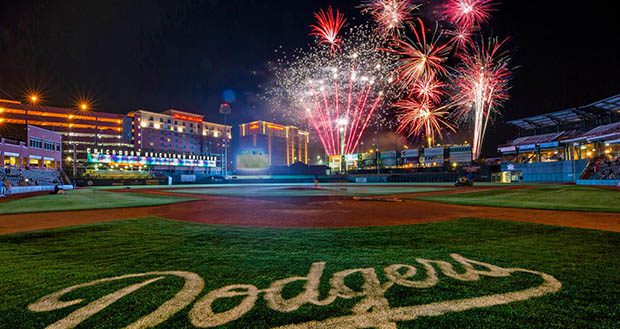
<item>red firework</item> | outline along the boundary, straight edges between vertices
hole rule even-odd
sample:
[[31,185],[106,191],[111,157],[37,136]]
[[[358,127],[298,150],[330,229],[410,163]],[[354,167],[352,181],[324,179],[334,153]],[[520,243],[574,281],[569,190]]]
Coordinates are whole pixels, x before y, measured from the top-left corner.
[[430,147],[437,136],[441,136],[445,128],[455,131],[454,127],[444,118],[449,114],[445,106],[435,106],[431,101],[419,101],[412,98],[398,100],[393,106],[399,111],[397,116],[399,121],[398,132],[417,137],[425,136]]
[[470,30],[476,27],[479,27],[481,23],[488,21],[494,8],[493,0],[447,0],[443,6],[442,11],[447,17],[450,22],[457,26]]
[[410,90],[410,96],[414,96],[419,99],[425,102],[429,101],[436,104],[440,103],[442,98],[445,94],[443,88],[447,86],[443,81],[438,80],[436,76],[428,76],[416,80],[412,86]]
[[339,33],[346,21],[343,14],[337,9],[334,11],[330,5],[326,11],[322,10],[314,14],[314,16],[318,22],[314,25],[310,25],[311,29],[310,35],[318,37],[321,44],[326,44],[330,46],[333,51],[339,50],[343,42],[339,35]]
[[399,56],[397,66],[393,73],[395,77],[395,82],[406,88],[410,87],[419,79],[433,77],[439,74],[446,75],[446,69],[443,65],[447,59],[450,47],[446,44],[438,44],[436,38],[427,41],[426,30],[422,20],[418,18],[416,26],[411,25],[412,30],[415,40],[406,38],[402,40],[395,40],[392,48],[387,50]]
[[509,83],[511,76],[511,71],[509,67],[509,55],[501,49],[508,39],[498,42],[495,38],[487,43],[483,42],[472,48],[470,52],[459,56],[462,63],[458,68],[454,83],[456,90],[452,98],[453,103],[457,106],[454,116],[463,122],[472,122],[474,127],[474,136],[472,146],[472,151],[475,159],[479,156],[489,119],[493,113],[497,112],[504,101],[509,100]]
[[447,30],[443,32],[450,37],[450,44],[457,52],[465,50],[469,47],[473,45],[473,31],[466,27],[456,25],[454,30]]
[[419,7],[410,0],[366,0],[362,5],[362,12],[369,13],[374,19],[378,26],[377,30],[382,34],[387,36],[398,35],[400,34],[400,30],[405,26],[405,23],[413,18],[412,12]]

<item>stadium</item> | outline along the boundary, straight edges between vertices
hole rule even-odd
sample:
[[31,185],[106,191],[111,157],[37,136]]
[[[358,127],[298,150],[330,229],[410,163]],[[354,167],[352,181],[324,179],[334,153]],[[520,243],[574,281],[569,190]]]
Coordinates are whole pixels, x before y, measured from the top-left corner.
[[[590,4],[575,6],[546,2],[365,0],[361,1],[208,1],[56,2],[31,0],[0,5],[0,328],[270,328],[274,329],[535,328],[618,328],[620,321],[620,103],[616,43],[596,38],[603,31],[611,31],[614,13]],[[584,32],[595,47],[581,52],[575,44]]]
[[616,95],[591,104],[511,121],[507,122],[519,130],[518,137],[506,144],[498,147],[498,151],[502,153],[502,171],[514,181],[522,174],[525,182],[572,182],[581,185],[608,185],[615,186],[620,183],[619,169],[620,141],[620,95]]

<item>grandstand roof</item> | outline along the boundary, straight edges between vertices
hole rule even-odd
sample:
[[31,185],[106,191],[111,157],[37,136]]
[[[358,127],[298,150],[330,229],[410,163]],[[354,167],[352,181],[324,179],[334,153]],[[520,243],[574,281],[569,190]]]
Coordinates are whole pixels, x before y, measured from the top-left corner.
[[508,123],[523,129],[530,129],[550,127],[556,126],[562,124],[577,122],[581,121],[585,119],[594,118],[599,114],[607,112],[620,112],[620,94],[601,100],[585,106],[562,110],[540,115],[533,116],[515,120],[508,121]]
[[553,133],[531,136],[516,138],[511,144],[517,146],[528,144],[535,144],[546,143],[558,140],[561,136],[565,134],[565,131]]
[[565,140],[562,142],[590,141],[596,141],[601,140],[612,139],[620,137],[620,121],[615,123],[609,124],[596,127],[576,138]]

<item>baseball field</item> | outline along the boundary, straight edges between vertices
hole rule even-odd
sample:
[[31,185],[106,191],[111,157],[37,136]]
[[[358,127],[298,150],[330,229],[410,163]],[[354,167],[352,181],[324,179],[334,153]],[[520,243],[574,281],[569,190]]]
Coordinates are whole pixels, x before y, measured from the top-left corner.
[[0,202],[0,328],[437,328],[618,328],[620,313],[620,196],[619,190],[558,185],[502,186],[492,184],[460,189],[444,184],[325,184],[318,187],[301,184],[264,185],[250,184],[121,189],[80,189],[61,195],[12,196]]

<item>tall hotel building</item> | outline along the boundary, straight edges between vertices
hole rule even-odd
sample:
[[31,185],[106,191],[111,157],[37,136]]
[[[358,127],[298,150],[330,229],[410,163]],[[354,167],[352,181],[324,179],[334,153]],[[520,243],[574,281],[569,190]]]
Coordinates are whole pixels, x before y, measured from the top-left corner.
[[[240,125],[240,132],[239,145],[240,151],[237,157],[237,165],[238,169],[264,169],[264,167],[290,165],[296,162],[308,163],[308,155],[309,133],[294,126],[289,126],[263,121],[256,121]],[[260,157],[263,161],[258,161]]]
[[123,115],[66,108],[24,103],[13,100],[0,99],[0,123],[4,123],[25,126],[26,123],[62,134],[62,143],[63,161],[66,167],[70,167],[75,158],[79,163],[85,163],[87,159],[87,149],[102,148],[113,150],[118,150],[128,147],[122,141],[122,133]]
[[203,156],[212,156],[217,158],[217,170],[221,170],[223,163],[228,162],[227,168],[232,170],[229,159],[231,135],[231,126],[206,122],[203,116],[177,110],[172,109],[159,113],[143,110],[138,110],[128,113],[125,123],[124,141],[133,145],[133,149],[162,155],[171,154],[177,154]]

